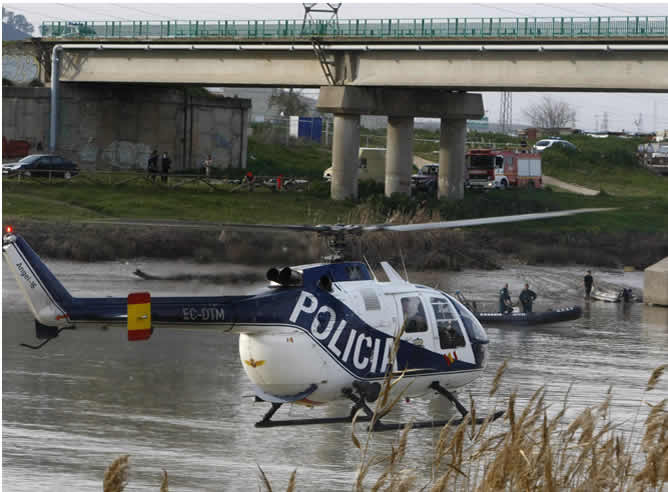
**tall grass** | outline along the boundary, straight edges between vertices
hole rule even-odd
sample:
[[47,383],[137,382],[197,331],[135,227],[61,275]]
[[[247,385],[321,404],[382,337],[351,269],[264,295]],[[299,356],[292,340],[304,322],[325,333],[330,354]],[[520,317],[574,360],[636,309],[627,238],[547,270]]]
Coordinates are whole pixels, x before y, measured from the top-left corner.
[[[477,410],[472,401],[469,414],[457,427],[449,423],[441,428],[430,462],[432,472],[428,478],[415,472],[421,464],[407,461],[409,423],[398,435],[388,454],[375,454],[369,451],[374,434],[367,430],[364,445],[356,433],[354,419],[351,440],[360,453],[360,462],[352,489],[357,492],[386,490],[393,491],[427,490],[434,492],[457,490],[476,491],[564,491],[569,490],[662,491],[668,482],[668,399],[655,400],[652,395],[668,364],[664,364],[653,371],[648,381],[643,400],[638,403],[638,412],[645,404],[651,408],[639,430],[635,423],[630,433],[619,430],[621,425],[611,420],[612,393],[611,388],[603,402],[584,409],[573,419],[567,422],[568,393],[558,410],[548,412],[544,386],[538,388],[522,408],[516,404],[516,393],[511,394],[506,407],[504,422],[494,424],[487,418],[481,426],[474,425]],[[128,455],[123,455],[113,462],[105,474],[104,492],[121,492],[127,483]],[[371,424],[386,415],[403,395],[390,399],[390,388],[398,381],[387,376],[376,405]],[[260,486],[269,491],[275,490],[264,471],[259,467]],[[497,372],[490,393],[490,399],[498,387],[506,366],[504,362]],[[296,469],[290,475],[287,491],[294,491],[298,485]],[[167,491],[167,475],[164,471],[161,491]]]

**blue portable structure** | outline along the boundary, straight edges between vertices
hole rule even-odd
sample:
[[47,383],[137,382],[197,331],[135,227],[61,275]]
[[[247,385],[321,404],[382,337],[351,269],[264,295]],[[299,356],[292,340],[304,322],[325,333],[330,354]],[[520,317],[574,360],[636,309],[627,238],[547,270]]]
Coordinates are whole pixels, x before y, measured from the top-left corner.
[[316,143],[321,143],[322,133],[322,117],[301,117],[300,115],[298,126],[298,137],[315,141]]

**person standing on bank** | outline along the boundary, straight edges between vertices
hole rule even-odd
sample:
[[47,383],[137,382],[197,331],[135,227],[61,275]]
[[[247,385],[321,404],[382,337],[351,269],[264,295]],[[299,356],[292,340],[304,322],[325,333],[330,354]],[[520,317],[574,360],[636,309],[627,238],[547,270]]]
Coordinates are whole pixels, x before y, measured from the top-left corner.
[[590,270],[587,270],[587,274],[584,277],[585,299],[589,299],[593,284],[593,277]]
[[499,312],[504,314],[512,312],[512,304],[511,299],[508,288],[507,282],[500,291],[499,300]]
[[162,168],[162,174],[163,172],[162,181],[163,183],[167,183],[168,179],[168,175],[171,164],[171,160],[168,156],[167,152],[164,152],[162,156],[161,162]]
[[523,308],[523,312],[528,313],[532,313],[532,306],[533,302],[537,297],[536,293],[529,289],[529,284],[526,282],[524,290],[520,293],[519,299],[521,303]]
[[148,160],[147,170],[149,177],[152,181],[155,181],[156,175],[158,171],[158,154],[157,150],[153,150]]
[[205,173],[207,178],[209,178],[211,174],[211,170],[213,166],[213,162],[211,154],[210,153],[206,159],[205,159],[204,163]]

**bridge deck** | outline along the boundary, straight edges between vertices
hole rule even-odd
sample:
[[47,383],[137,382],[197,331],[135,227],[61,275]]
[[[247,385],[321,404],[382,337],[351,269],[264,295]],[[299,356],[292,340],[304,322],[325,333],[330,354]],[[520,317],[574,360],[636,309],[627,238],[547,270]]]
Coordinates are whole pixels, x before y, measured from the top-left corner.
[[475,18],[376,19],[344,19],[337,21],[269,20],[188,20],[154,21],[50,21],[41,24],[41,35],[48,39],[166,39],[260,40],[271,42],[294,40],[308,40],[314,37],[338,40],[365,41],[409,41],[459,40],[463,41],[486,40],[589,40],[628,39],[645,40],[668,39],[668,16],[629,16],[623,17]]

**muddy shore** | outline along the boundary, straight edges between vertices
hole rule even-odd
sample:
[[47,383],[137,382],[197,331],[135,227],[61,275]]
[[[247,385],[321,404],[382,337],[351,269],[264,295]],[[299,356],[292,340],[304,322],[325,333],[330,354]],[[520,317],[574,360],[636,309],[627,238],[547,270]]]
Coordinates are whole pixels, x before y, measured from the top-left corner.
[[[408,268],[419,270],[428,269],[457,270],[463,268],[495,269],[509,263],[564,265],[574,264],[611,268],[627,266],[643,269],[668,255],[668,233],[609,233],[595,232],[559,233],[480,230],[466,229],[413,234],[386,233],[370,234],[361,240],[354,239],[349,246],[352,254],[357,257],[361,250],[371,264],[384,259],[401,261],[402,255]],[[185,258],[204,263],[218,261],[252,265],[301,264],[319,260],[328,251],[324,242],[312,233],[226,233],[222,242],[216,232],[91,224],[42,222],[27,220],[14,220],[6,217],[3,221],[26,239],[41,257],[80,261],[104,261],[145,257],[166,259]]]

